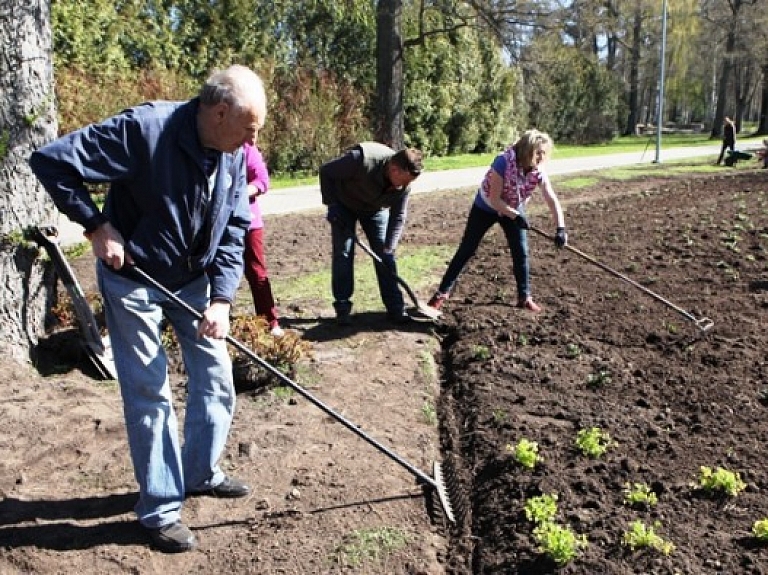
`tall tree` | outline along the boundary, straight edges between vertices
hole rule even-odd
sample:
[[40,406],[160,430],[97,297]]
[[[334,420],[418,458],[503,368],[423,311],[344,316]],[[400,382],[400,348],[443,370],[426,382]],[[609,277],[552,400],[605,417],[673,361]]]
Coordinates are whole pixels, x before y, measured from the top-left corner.
[[[723,120],[726,115],[735,116],[734,111],[725,112],[729,106],[735,107],[737,96],[731,85],[733,77],[737,72],[735,68],[739,57],[738,49],[742,43],[742,36],[747,19],[746,14],[751,6],[755,5],[759,0],[707,0],[705,4],[704,14],[707,19],[715,25],[715,33],[720,32],[724,47],[720,61],[720,68],[717,83],[717,99],[711,133],[711,137],[719,137],[722,133]],[[741,119],[736,117],[737,123]]]
[[[498,42],[477,27],[466,26],[426,37],[421,44],[407,46],[405,56],[405,84],[407,88],[404,97],[406,140],[430,154],[441,155],[496,150],[510,141],[525,115],[524,100],[517,98],[520,81],[515,69],[505,62]],[[416,12],[413,6],[404,9],[404,27],[406,38],[417,38],[419,18],[410,16]],[[429,27],[434,30],[449,28],[451,17],[435,12],[429,15]]]
[[36,248],[24,241],[24,232],[34,223],[51,223],[55,208],[28,168],[27,160],[31,152],[56,135],[51,54],[51,32],[48,0],[0,0],[0,41],[3,56],[0,60],[0,165],[3,177],[0,181],[0,276],[3,280],[0,290],[0,325],[3,336],[0,342],[0,354],[22,361],[33,359],[33,351],[43,328],[47,294],[44,270]]
[[636,129],[640,116],[640,87],[639,83],[640,77],[640,64],[642,55],[643,37],[643,15],[641,4],[637,3],[631,19],[631,33],[629,45],[629,64],[627,98],[628,111],[627,120],[623,133],[625,135],[630,135],[635,134]]
[[768,134],[768,56],[764,56],[761,64],[762,70],[762,80],[760,105],[760,109],[758,123],[757,134],[764,135]]
[[402,148],[404,144],[403,79],[403,54],[404,44],[402,34],[402,0],[379,0],[377,7],[377,67],[377,117],[376,136],[378,140],[396,149]]

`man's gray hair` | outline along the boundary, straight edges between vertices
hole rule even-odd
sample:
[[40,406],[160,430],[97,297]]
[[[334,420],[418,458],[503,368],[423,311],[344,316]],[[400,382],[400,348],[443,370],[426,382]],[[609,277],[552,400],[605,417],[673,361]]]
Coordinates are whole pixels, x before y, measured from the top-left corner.
[[254,72],[245,66],[233,65],[226,69],[214,72],[206,81],[200,91],[199,96],[201,103],[205,105],[216,105],[223,102],[238,110],[254,106],[263,111],[259,116],[263,124],[266,113],[266,96],[262,79]]

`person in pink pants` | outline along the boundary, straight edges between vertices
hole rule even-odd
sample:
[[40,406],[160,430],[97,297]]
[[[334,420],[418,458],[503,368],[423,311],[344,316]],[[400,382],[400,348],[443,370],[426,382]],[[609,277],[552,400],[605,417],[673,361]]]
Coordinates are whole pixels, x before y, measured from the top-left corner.
[[264,252],[264,227],[258,197],[268,192],[270,182],[267,168],[261,153],[255,144],[251,145],[247,143],[244,147],[250,210],[251,214],[251,223],[245,239],[244,262],[244,272],[252,293],[256,314],[264,317],[269,324],[270,332],[275,338],[284,335],[284,330],[280,327],[278,315],[269,279]]

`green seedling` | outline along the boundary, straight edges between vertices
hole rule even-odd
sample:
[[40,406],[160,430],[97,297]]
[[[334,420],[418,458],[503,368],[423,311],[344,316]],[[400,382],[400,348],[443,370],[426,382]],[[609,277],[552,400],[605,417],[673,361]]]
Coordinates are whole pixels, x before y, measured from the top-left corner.
[[586,382],[588,387],[595,389],[603,387],[609,385],[612,381],[611,375],[609,371],[605,370],[601,370],[596,373],[589,374]]
[[660,522],[655,522],[653,526],[647,526],[641,521],[637,520],[632,522],[628,531],[625,531],[622,537],[622,543],[627,546],[633,551],[642,548],[649,548],[660,552],[665,555],[669,555],[675,548],[674,544],[665,540],[656,533],[655,529],[660,527]]
[[650,507],[656,504],[658,500],[656,493],[652,491],[650,487],[644,483],[633,483],[635,484],[626,483],[624,490],[624,503],[630,506],[635,506]]
[[513,452],[515,461],[527,469],[533,469],[540,460],[538,449],[538,444],[523,437],[515,446],[507,445],[507,450]]
[[427,350],[421,350],[418,355],[419,367],[421,373],[427,382],[433,382],[436,378],[436,367],[434,358],[431,351]]
[[545,554],[555,561],[557,565],[561,566],[565,565],[577,557],[581,550],[586,548],[588,545],[585,535],[578,535],[572,531],[569,527],[564,527],[554,523],[546,522],[537,526],[534,530],[533,535],[539,547],[539,551]]
[[472,349],[472,354],[474,359],[481,360],[486,360],[491,357],[491,353],[488,347],[483,345],[475,345]]
[[294,390],[291,387],[279,385],[270,390],[270,393],[278,400],[285,403],[289,401],[295,394]]
[[545,494],[527,499],[524,505],[524,511],[527,520],[539,525],[545,523],[552,522],[557,512],[557,494],[554,493],[549,495]]
[[575,443],[577,448],[585,455],[592,458],[598,458],[603,455],[612,444],[610,435],[597,427],[593,427],[589,429],[583,429],[578,431]]
[[671,322],[665,322],[665,328],[669,334],[674,335],[675,335],[679,332],[679,328],[678,327],[675,323]]
[[427,424],[433,426],[437,424],[437,418],[436,409],[434,405],[429,401],[425,401],[421,409],[422,415],[424,419]]
[[581,350],[579,346],[575,344],[570,343],[566,345],[566,355],[569,359],[573,359],[578,358],[581,354]]
[[493,421],[497,426],[505,422],[507,418],[507,413],[504,409],[498,408],[493,411],[492,415]]
[[527,346],[529,343],[529,337],[524,334],[519,334],[517,340],[518,344],[521,346]]
[[752,528],[752,532],[755,538],[761,543],[768,543],[768,518],[766,518],[755,521]]
[[732,232],[721,233],[720,237],[723,244],[730,250],[737,253],[741,251],[736,245],[742,240],[739,234]]
[[713,492],[724,493],[733,497],[746,488],[746,483],[742,481],[739,474],[720,467],[714,470],[709,467],[703,466],[700,468],[699,483],[700,487],[708,492],[715,493]]

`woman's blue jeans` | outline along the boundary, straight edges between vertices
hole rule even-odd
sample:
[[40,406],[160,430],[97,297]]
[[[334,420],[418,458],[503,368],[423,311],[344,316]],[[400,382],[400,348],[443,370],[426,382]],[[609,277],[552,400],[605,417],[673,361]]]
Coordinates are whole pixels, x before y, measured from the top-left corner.
[[354,264],[355,252],[354,235],[357,221],[359,221],[372,251],[384,261],[389,270],[384,269],[378,263],[374,264],[381,298],[389,314],[402,315],[405,306],[402,293],[394,276],[397,274],[395,260],[383,253],[389,219],[389,210],[380,210],[371,215],[359,215],[343,206],[339,206],[338,220],[331,223],[332,231],[332,292],[334,299],[334,307],[337,313],[349,313],[352,307],[352,296],[354,292]]
[[[100,290],[103,296],[107,325],[122,396],[128,440],[140,497],[135,509],[141,524],[149,528],[157,528],[178,521],[185,493],[216,486],[226,478],[218,464],[225,445],[233,417],[235,402],[232,368],[225,341],[197,336],[197,320],[188,312],[177,306],[158,290],[112,272],[100,261],[97,268]],[[180,446],[177,418],[173,405],[166,353],[161,342],[163,315],[172,326],[179,342],[188,376],[184,425],[184,446]],[[209,283],[204,275],[174,293],[194,308],[203,311],[209,304]]]
[[[483,237],[495,223],[499,223],[504,231],[509,247],[513,262],[513,272],[517,286],[518,298],[521,300],[530,296],[527,231],[519,226],[513,219],[489,212],[473,205],[470,211],[462,239],[445,273],[437,291],[447,295],[452,291],[459,276],[468,262],[475,254]],[[524,216],[522,206],[516,209]]]

